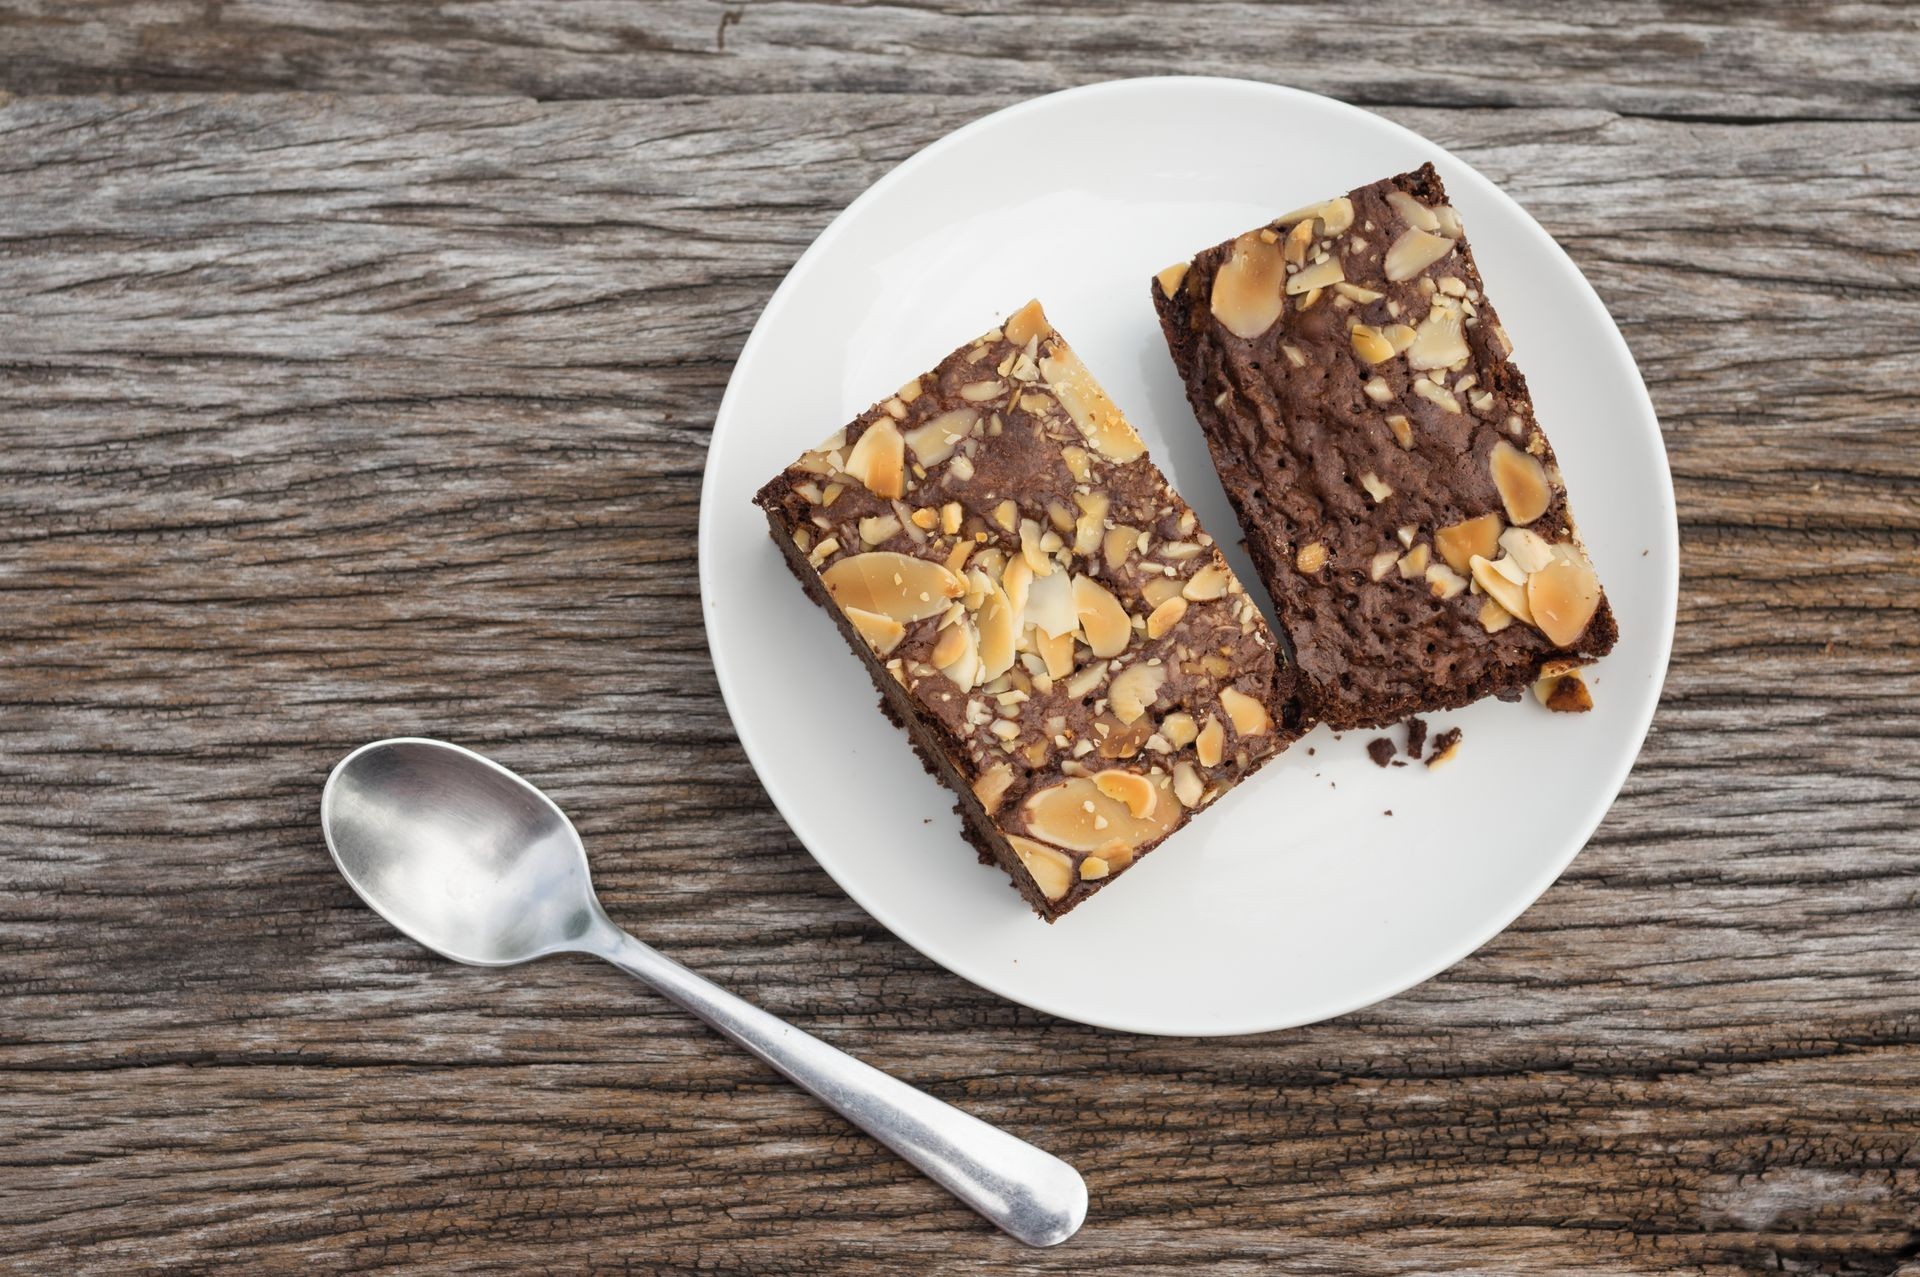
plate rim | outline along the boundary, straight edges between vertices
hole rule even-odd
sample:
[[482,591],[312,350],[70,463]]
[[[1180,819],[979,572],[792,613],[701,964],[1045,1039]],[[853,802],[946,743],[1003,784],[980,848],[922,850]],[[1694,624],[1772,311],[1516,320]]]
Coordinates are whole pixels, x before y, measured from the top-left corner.
[[[806,853],[859,908],[897,939],[959,979],[1042,1014],[1105,1030],[1145,1036],[1211,1038],[1271,1033],[1332,1020],[1392,999],[1444,973],[1502,934],[1549,891],[1584,850],[1618,798],[1644,747],[1663,695],[1677,629],[1680,553],[1676,495],[1660,420],[1635,357],[1603,299],[1559,241],[1497,183],[1444,146],[1383,115],[1329,96],[1270,82],[1223,76],[1164,75],[1111,79],[1032,96],[983,115],[941,135],[891,167],[836,214],[793,263],[763,307],[739,353],[714,416],[703,472],[697,528],[700,594],[710,662],[737,739],[765,793]],[[1390,980],[1330,1010],[1304,1018],[1253,1016],[1205,1027],[1162,1028],[1122,1017],[1087,1018],[1048,999],[1010,990],[1003,981],[960,971],[885,916],[885,912],[816,852],[771,784],[736,708],[735,694],[706,617],[715,597],[710,519],[717,517],[715,442],[740,392],[739,372],[759,350],[809,268],[864,210],[910,173],[977,132],[1042,109],[1058,100],[1157,90],[1198,88],[1269,95],[1298,102],[1309,101],[1361,114],[1479,179],[1508,209],[1533,226],[1578,282],[1578,294],[1599,313],[1615,354],[1624,361],[1654,439],[1658,474],[1656,534],[1667,551],[1658,601],[1665,615],[1655,638],[1652,690],[1634,730],[1635,744],[1622,752],[1611,777],[1591,791],[1595,796],[1580,835],[1565,856],[1545,860],[1497,923],[1470,935],[1410,978]]]

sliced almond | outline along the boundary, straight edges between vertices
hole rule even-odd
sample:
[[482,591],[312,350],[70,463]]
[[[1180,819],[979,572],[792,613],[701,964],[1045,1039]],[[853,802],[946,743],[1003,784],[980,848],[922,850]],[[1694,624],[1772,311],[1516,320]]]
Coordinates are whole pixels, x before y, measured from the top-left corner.
[[1377,505],[1383,503],[1394,494],[1394,489],[1371,471],[1360,475],[1359,483]]
[[1020,521],[1019,532],[1021,554],[1038,578],[1052,575],[1054,565],[1049,552],[1042,544],[1043,529],[1037,519],[1024,518]]
[[1492,479],[1501,496],[1510,520],[1518,526],[1530,523],[1546,512],[1553,496],[1544,468],[1538,460],[1503,439],[1496,442],[1489,458]]
[[1530,573],[1540,570],[1553,560],[1554,556],[1552,544],[1528,528],[1514,527],[1504,530],[1499,539],[1499,544],[1524,572]]
[[1167,716],[1161,721],[1160,730],[1169,742],[1177,748],[1183,748],[1193,742],[1198,733],[1198,729],[1191,715],[1184,712],[1176,712]]
[[[1036,647],[1050,678],[1063,679],[1074,672],[1073,658],[1074,640],[1071,632],[1055,636],[1047,634],[1036,627]],[[1073,691],[1070,683],[1068,690],[1070,695],[1077,697],[1085,693]]]
[[1133,664],[1125,668],[1111,680],[1107,690],[1110,711],[1125,725],[1130,726],[1141,719],[1152,707],[1168,677],[1167,667],[1163,665]]
[[1467,578],[1455,572],[1445,563],[1430,563],[1423,574],[1433,596],[1440,599],[1449,599],[1457,596],[1468,588]]
[[1458,414],[1462,411],[1459,401],[1450,391],[1424,377],[1418,377],[1412,383],[1412,389],[1415,394],[1449,413]]
[[854,627],[877,653],[883,656],[890,654],[904,637],[905,627],[901,622],[889,616],[852,607],[843,607],[842,610]]
[[1136,817],[1128,804],[1105,793],[1092,777],[1075,777],[1040,791],[1028,798],[1021,808],[1029,834],[1059,848],[1107,855],[1110,846],[1131,850],[1165,835],[1179,818],[1179,803],[1155,801],[1148,813]]
[[1197,735],[1194,743],[1197,758],[1203,766],[1210,768],[1218,766],[1224,754],[1225,730],[1216,718],[1209,716]]
[[1599,582],[1590,563],[1577,547],[1556,545],[1554,561],[1528,577],[1526,592],[1533,623],[1555,646],[1568,647],[1578,640],[1596,612],[1600,599]]
[[1150,576],[1143,581],[1140,587],[1140,592],[1147,603],[1154,608],[1169,599],[1182,596],[1182,589],[1185,583],[1179,577],[1161,576]]
[[1096,881],[1108,877],[1113,870],[1109,861],[1101,856],[1090,855],[1083,858],[1079,866],[1079,876],[1084,881]]
[[1350,332],[1350,344],[1356,356],[1369,364],[1377,364],[1392,358],[1395,353],[1390,343],[1377,329],[1365,324],[1356,324]]
[[1228,714],[1237,736],[1246,737],[1266,734],[1271,729],[1271,718],[1267,709],[1261,701],[1234,688],[1229,687],[1221,689],[1220,696],[1221,704]]
[[1435,235],[1416,227],[1410,227],[1397,238],[1388,249],[1384,261],[1384,268],[1387,279],[1398,282],[1412,279],[1433,264],[1445,258],[1455,248],[1454,240]]
[[1145,446],[1118,408],[1094,380],[1078,356],[1063,342],[1056,341],[1039,363],[1042,376],[1083,435],[1096,451],[1116,462],[1131,462],[1144,454]]
[[1350,227],[1354,218],[1354,210],[1350,199],[1345,196],[1341,196],[1295,210],[1276,220],[1278,225],[1289,226],[1307,219],[1318,220],[1323,233],[1328,236],[1337,236]]
[[1037,577],[1030,583],[1024,620],[1035,625],[1039,631],[1048,636],[1073,635],[1079,625],[1071,581],[1064,573],[1054,573],[1044,577]]
[[841,558],[822,573],[822,582],[839,606],[887,616],[904,624],[934,616],[966,592],[962,580],[939,563],[895,552],[874,551]]
[[1059,851],[1027,838],[1009,835],[1008,842],[1044,896],[1051,901],[1057,901],[1066,895],[1072,884],[1073,864],[1072,859]]
[[1433,210],[1416,199],[1408,193],[1397,188],[1390,188],[1385,195],[1387,203],[1411,226],[1430,232],[1437,232],[1440,228],[1440,222]]
[[1533,623],[1525,586],[1513,582],[1505,573],[1483,556],[1475,555],[1470,558],[1470,569],[1472,577],[1481,590],[1508,612],[1524,622]]
[[1001,586],[989,582],[984,601],[974,619],[978,628],[978,656],[981,668],[980,677],[983,682],[989,682],[1000,677],[1012,667],[1016,654],[1015,610]]
[[863,543],[869,546],[881,544],[898,533],[902,526],[898,518],[890,514],[881,516],[873,516],[860,519],[858,525],[859,534]]
[[[1007,562],[1002,572],[1000,584],[1010,606],[1016,631],[1025,623],[1030,588],[1034,579],[1032,571],[1023,558],[1013,558]],[[964,546],[970,543],[960,542]]]
[[1156,274],[1155,278],[1164,296],[1171,299],[1179,289],[1189,271],[1189,262],[1180,262],[1165,268]]
[[1105,533],[1101,550],[1109,573],[1117,571],[1134,551],[1139,535],[1138,530],[1127,526],[1116,526]]
[[1315,223],[1310,219],[1305,219],[1292,227],[1285,237],[1283,249],[1283,257],[1286,263],[1297,267],[1305,264],[1307,251],[1315,239]]
[[1438,529],[1434,535],[1435,548],[1450,568],[1459,573],[1469,572],[1471,559],[1476,555],[1492,560],[1500,547],[1504,522],[1498,513],[1488,513]]
[[1376,554],[1370,562],[1369,571],[1369,578],[1376,582],[1384,578],[1388,572],[1394,568],[1399,556],[1390,549]]
[[1342,264],[1337,257],[1329,256],[1305,266],[1288,278],[1284,291],[1289,295],[1307,293],[1336,284],[1344,279]]
[[1148,778],[1140,773],[1117,769],[1109,769],[1095,774],[1093,779],[1100,792],[1125,804],[1132,816],[1142,818],[1151,815],[1156,805],[1157,790]]
[[904,496],[904,438],[891,418],[877,418],[861,435],[848,455],[844,469],[878,496],[893,499]]
[[1414,546],[1397,561],[1400,574],[1403,578],[1410,579],[1423,576],[1430,563],[1430,549],[1424,542]]
[[970,690],[976,681],[975,676],[979,664],[977,650],[977,637],[972,627],[963,620],[942,630],[929,657],[931,663],[964,690]]
[[1176,626],[1184,616],[1188,608],[1188,602],[1184,597],[1176,596],[1158,605],[1148,617],[1146,631],[1148,639],[1158,639],[1164,636]]
[[1080,575],[1073,578],[1072,594],[1080,629],[1089,646],[1097,657],[1112,657],[1124,651],[1132,636],[1131,622],[1125,610],[1108,588],[1090,576]]
[[1411,450],[1413,442],[1410,420],[1403,414],[1393,414],[1384,418],[1400,447],[1404,450]]
[[1213,563],[1204,566],[1185,582],[1180,591],[1185,598],[1192,601],[1208,601],[1220,598],[1226,593],[1231,577],[1230,571],[1224,564]]
[[1024,347],[1050,330],[1050,324],[1039,301],[1035,299],[1030,301],[1009,317],[1004,326],[1004,332],[1007,340],[1016,346]]
[[1073,552],[1079,556],[1090,557],[1101,548],[1105,531],[1104,522],[1110,507],[1110,498],[1104,493],[1075,493],[1075,501],[1081,511],[1074,522]]
[[1511,625],[1515,619],[1511,613],[1490,596],[1483,599],[1478,615],[1479,622],[1487,633],[1497,633]]
[[1335,292],[1357,303],[1365,304],[1380,300],[1383,294],[1377,291],[1365,288],[1353,283],[1342,281],[1334,285]]
[[1284,307],[1285,265],[1281,248],[1252,232],[1234,240],[1228,259],[1215,273],[1210,298],[1211,313],[1229,332],[1246,341],[1263,335],[1279,319]]
[[1406,352],[1410,368],[1424,370],[1449,367],[1470,357],[1470,351],[1465,340],[1461,312],[1450,305],[1435,305],[1422,322]]
[[993,815],[998,811],[1005,794],[1012,784],[1013,774],[1007,763],[995,763],[975,779],[971,787],[974,794],[988,815]]
[[1200,776],[1190,762],[1183,760],[1175,764],[1173,772],[1173,787],[1175,796],[1184,807],[1193,808],[1198,806],[1204,789]]
[[1296,569],[1303,574],[1311,575],[1320,571],[1327,564],[1329,553],[1326,544],[1319,542],[1312,542],[1300,548],[1296,555]]
[[957,408],[939,414],[905,433],[904,441],[922,467],[931,467],[939,464],[951,457],[956,447],[970,435],[978,421],[978,412],[969,408]]

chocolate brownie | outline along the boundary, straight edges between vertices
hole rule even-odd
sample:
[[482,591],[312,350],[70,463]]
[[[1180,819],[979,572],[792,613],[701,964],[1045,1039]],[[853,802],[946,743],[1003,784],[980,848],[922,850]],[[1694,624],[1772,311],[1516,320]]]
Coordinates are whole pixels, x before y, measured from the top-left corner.
[[1592,661],[1614,646],[1617,625],[1573,524],[1560,471],[1441,179],[1430,165],[1287,215],[1160,273],[1151,287],[1167,343],[1296,659],[1304,712],[1337,728],[1384,727],[1411,715],[1524,692],[1550,663]]
[[831,613],[931,769],[957,794],[969,841],[1006,870],[1034,910],[1051,922],[1104,886],[1299,735],[1292,674],[1263,618],[1192,511],[1170,489],[1137,435],[1033,302],[800,457],[756,494],[777,543],[810,595]]

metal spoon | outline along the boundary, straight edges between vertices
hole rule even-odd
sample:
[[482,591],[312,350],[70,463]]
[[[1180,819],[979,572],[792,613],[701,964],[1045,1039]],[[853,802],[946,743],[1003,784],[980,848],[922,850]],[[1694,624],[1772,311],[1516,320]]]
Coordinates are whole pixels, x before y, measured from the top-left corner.
[[333,769],[322,795],[321,814],[326,840],[338,867],[366,904],[405,934],[452,961],[502,967],[561,952],[583,952],[603,958],[698,1016],[885,1144],[1001,1229],[1031,1246],[1051,1246],[1071,1236],[1083,1222],[1088,1202],[1084,1181],[1068,1163],[886,1075],[733,996],[634,938],[609,921],[593,891],[582,841],[562,811],[530,783],[478,754],[446,742],[400,737],[364,745]]

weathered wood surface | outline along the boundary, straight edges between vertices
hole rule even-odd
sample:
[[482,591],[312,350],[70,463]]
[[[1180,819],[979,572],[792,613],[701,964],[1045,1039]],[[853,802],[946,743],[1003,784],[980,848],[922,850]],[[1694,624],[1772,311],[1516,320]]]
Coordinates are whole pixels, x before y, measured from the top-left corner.
[[545,99],[817,91],[931,94],[1029,93],[1117,77],[1182,73],[1272,79],[1368,106],[1604,107],[1625,113],[1695,119],[1920,118],[1920,28],[1905,0],[1756,5],[1609,0],[1544,9],[1456,0],[1357,11],[1334,0],[1276,6],[1122,0],[1037,5],[1011,0],[895,0],[867,3],[582,0],[547,4],[366,3],[361,0],[11,0],[0,40],[0,87],[34,93],[271,90],[525,95]]
[[[1333,48],[1325,10],[1205,12],[1244,25],[1269,77],[1351,90],[1375,63],[1423,65],[1422,101],[1533,103],[1536,109],[1387,109],[1462,153],[1517,196],[1567,245],[1622,323],[1663,416],[1681,501],[1685,579],[1674,669],[1652,739],[1620,802],[1568,876],[1509,931],[1451,972],[1387,1004],[1312,1029],[1222,1042],[1137,1039],[1019,1010],[934,968],[863,916],[790,838],[736,747],[709,669],[696,606],[694,528],[705,435],[735,353],[780,274],[841,206],[918,145],[1031,89],[1123,70],[1238,67],[1248,51],[1175,53],[1170,19],[1120,5],[1057,14],[1057,59],[1009,45],[1018,15],[750,5],[721,62],[568,37],[627,24],[677,37],[720,12],[692,6],[540,6],[548,21],[437,6],[401,47],[328,34],[394,19],[386,6],[16,6],[0,15],[0,84],[77,93],[0,104],[0,1226],[0,1265],[23,1274],[171,1269],[902,1271],[1152,1272],[1199,1263],[1230,1273],[1913,1271],[1920,1248],[1920,651],[1919,152],[1910,18],[1872,6],[1797,9],[1798,42],[1735,10],[1597,33],[1481,18],[1468,34],[1534,62],[1518,82],[1460,71],[1464,36],[1395,29]],[[446,968],[390,934],[333,874],[315,827],[318,779],[355,742],[409,730],[473,742],[543,782],[583,827],[607,904],[672,953],[835,1042],[1074,1158],[1093,1186],[1093,1220],[1071,1245],[1039,1254],[1000,1239],[884,1152],[608,969],[558,961],[508,974]],[[853,45],[925,63],[937,94],[795,94],[861,79],[822,51]],[[1684,83],[1666,31],[1700,25],[1768,64],[1780,97],[1709,65]],[[649,101],[151,92],[213,86],[664,95]],[[544,32],[473,47],[472,23]]]

